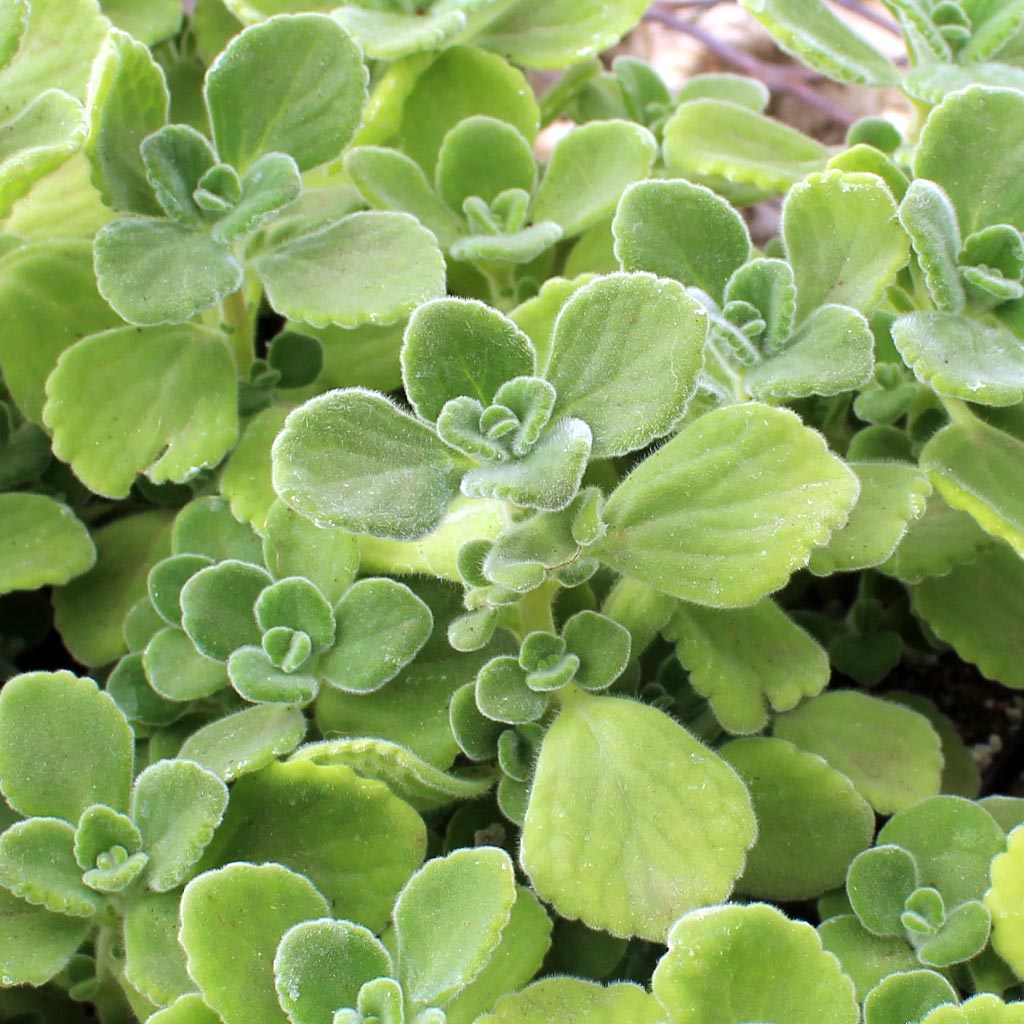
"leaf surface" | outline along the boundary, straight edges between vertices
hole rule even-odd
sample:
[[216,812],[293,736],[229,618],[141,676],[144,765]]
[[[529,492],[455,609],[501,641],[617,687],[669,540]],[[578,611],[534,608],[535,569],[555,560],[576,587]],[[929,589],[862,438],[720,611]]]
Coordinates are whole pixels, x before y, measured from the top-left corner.
[[89,570],[96,562],[96,549],[85,527],[68,506],[45,495],[26,493],[0,493],[0,594],[21,590],[33,590],[46,585],[61,585]]

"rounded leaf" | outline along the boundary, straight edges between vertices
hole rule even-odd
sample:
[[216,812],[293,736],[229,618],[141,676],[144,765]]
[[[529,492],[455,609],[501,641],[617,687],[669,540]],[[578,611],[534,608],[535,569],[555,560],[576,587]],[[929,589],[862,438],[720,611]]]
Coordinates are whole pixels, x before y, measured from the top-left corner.
[[211,659],[226,661],[233,651],[248,644],[258,644],[261,637],[254,610],[257,598],[272,581],[265,570],[255,565],[235,560],[228,560],[201,570],[190,578],[181,591],[182,626],[200,653]]
[[991,867],[991,887],[985,896],[985,904],[992,916],[992,947],[1011,967],[1019,977],[1024,977],[1024,827],[1018,827],[1009,834],[1007,850],[994,858]]
[[663,1014],[654,998],[637,985],[620,983],[604,987],[591,981],[567,977],[552,977],[536,982],[520,992],[503,996],[494,1006],[493,1010],[479,1019],[477,1024],[547,1024],[552,1021],[585,1021],[589,1024],[659,1024]]

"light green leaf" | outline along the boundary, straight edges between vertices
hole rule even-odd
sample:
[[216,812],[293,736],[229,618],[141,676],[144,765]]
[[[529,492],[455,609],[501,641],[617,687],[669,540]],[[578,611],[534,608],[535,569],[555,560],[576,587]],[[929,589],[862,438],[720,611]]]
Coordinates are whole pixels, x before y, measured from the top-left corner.
[[776,737],[788,740],[802,750],[819,755],[838,771],[847,776],[879,814],[889,814],[939,792],[942,767],[941,742],[927,719],[907,708],[852,690],[842,690],[821,694],[775,720],[772,731]]
[[753,603],[782,586],[794,570],[844,522],[859,492],[855,474],[828,451],[822,438],[791,413],[756,403],[719,409],[701,416],[645,461],[611,494],[603,515],[609,531],[592,549],[594,554],[617,571],[677,597],[711,607],[735,607]]
[[619,983],[604,987],[590,981],[567,977],[552,977],[536,982],[520,992],[503,996],[495,1005],[492,1012],[480,1018],[477,1024],[547,1024],[551,1021],[586,1021],[590,1024],[658,1024],[662,1015],[657,1002],[638,985]]
[[190,761],[172,760],[152,764],[140,774],[134,785],[131,801],[131,815],[142,836],[144,849],[149,856],[146,876],[149,887],[156,892],[166,892],[182,885],[209,842],[227,807],[228,797],[227,787],[214,773]]
[[433,235],[406,213],[357,212],[316,232],[283,243],[258,257],[253,265],[263,281],[270,304],[287,318],[321,327],[332,324],[350,328],[364,323],[385,324],[396,322],[421,303],[444,293],[444,262]]
[[430,429],[393,405],[385,397],[362,389],[347,389],[315,398],[290,414],[273,447],[273,476],[275,490],[291,507],[322,525],[399,540],[413,540],[438,527],[451,500],[455,497],[463,470],[452,453]]
[[961,231],[965,236],[985,227],[1005,223],[1024,228],[1024,189],[1012,169],[1024,149],[1024,94],[1014,89],[972,86],[949,96],[931,112],[923,129],[914,160],[914,175],[939,183],[948,195],[957,211]]
[[690,914],[675,924],[668,937],[669,949],[654,971],[652,986],[654,994],[665,1009],[670,1024],[738,1024],[775,1019],[783,1007],[787,1024],[856,1024],[860,1016],[852,985],[835,958],[824,950],[813,928],[803,922],[789,920],[777,909],[762,903],[743,906],[722,906]]
[[271,477],[271,445],[283,426],[288,409],[275,405],[261,411],[246,424],[237,443],[224,462],[219,475],[220,493],[228,500],[232,514],[238,519],[249,524],[259,533],[263,534],[269,513],[276,499]]
[[175,34],[182,20],[182,10],[177,0],[148,0],[144,5],[140,5],[134,0],[103,0],[102,7],[105,14],[120,28],[142,42],[152,44]]
[[805,319],[812,311],[827,303],[838,303],[869,314],[880,301],[887,287],[909,259],[909,239],[899,223],[895,201],[883,181],[873,174],[831,171],[810,176],[789,191],[783,207],[782,232],[797,286],[797,320]]
[[645,127],[625,121],[612,120],[586,123],[573,129],[556,144],[531,207],[530,215],[533,222],[553,221],[561,226],[565,237],[577,236],[613,213],[624,189],[649,174],[657,153],[657,142]]
[[460,9],[440,9],[445,5],[437,4],[434,8],[407,14],[365,7],[353,3],[341,6],[333,12],[333,18],[349,32],[369,57],[379,60],[394,61],[417,52],[443,49],[445,43],[460,33],[466,25],[466,14]]
[[93,535],[97,550],[97,562],[89,572],[53,593],[55,624],[64,643],[78,662],[90,666],[104,665],[117,659],[127,650],[121,627],[132,606],[146,594],[147,576],[152,566],[170,553],[171,513],[155,509],[117,519],[97,529]]
[[203,232],[189,230],[172,222],[146,218],[120,218],[102,228],[95,239],[95,269],[99,291],[116,312],[130,323],[144,325],[180,323],[213,306],[221,299],[242,285],[243,271],[228,249]]
[[920,962],[903,937],[877,936],[866,930],[853,913],[841,913],[826,920],[817,928],[824,948],[838,958],[845,973],[854,983],[858,999],[863,1000],[869,991],[883,979],[893,973],[920,968]]
[[714,176],[739,184],[756,186],[759,190],[782,193],[809,173],[823,169],[830,154],[826,147],[792,128],[739,105],[714,99],[701,99],[682,104],[666,124],[664,131],[664,157],[670,171],[683,176]]
[[225,663],[207,657],[198,651],[193,642],[182,629],[168,628],[159,631],[149,640],[143,653],[143,666],[148,683],[155,692],[169,701],[184,702],[211,696],[229,684]]
[[394,910],[398,976],[413,1009],[443,1005],[478,975],[498,945],[503,928],[508,924],[517,895],[513,865],[506,851],[487,846],[457,850],[447,856],[430,861],[413,876],[398,897]]
[[574,292],[595,278],[593,274],[582,274],[571,280],[559,277],[551,278],[545,281],[537,295],[521,304],[511,311],[509,318],[529,337],[538,356],[538,363],[544,366],[549,356],[554,325],[561,308]]
[[356,1007],[361,986],[380,977],[391,977],[393,970],[389,953],[369,930],[349,922],[327,918],[294,925],[282,938],[274,958],[274,978],[279,1003],[293,1024],[324,1024],[338,1009]]
[[290,156],[280,153],[268,153],[256,160],[240,180],[241,195],[236,205],[217,222],[212,233],[216,240],[230,244],[277,216],[281,210],[298,199],[302,191],[302,179],[297,164]]
[[551,417],[572,416],[583,420],[593,430],[593,457],[602,458],[640,449],[667,433],[681,417],[695,389],[697,375],[703,364],[703,349],[708,317],[679,283],[647,274],[616,274],[596,279],[575,292],[562,308],[556,323],[545,374],[559,394]]
[[306,721],[300,709],[277,705],[254,706],[216,720],[198,730],[186,739],[179,752],[180,758],[194,761],[227,782],[263,768],[279,757],[289,753],[302,742],[306,731]]
[[87,530],[68,506],[44,495],[27,493],[0,493],[0,594],[21,590],[33,590],[46,585],[61,585],[89,570],[96,561],[96,550]]
[[44,385],[60,353],[82,337],[114,327],[122,322],[97,292],[92,265],[92,244],[86,239],[41,240],[15,249],[0,259],[0,305],[3,309],[5,329],[0,334],[0,358],[5,384],[21,412],[34,422],[40,422],[44,400]]
[[933,435],[921,452],[920,464],[929,474],[937,490],[951,507],[968,513],[989,533],[1006,541],[1024,558],[1024,501],[1017,484],[1024,472],[1024,441],[972,417],[968,422],[954,422]]
[[1024,346],[1016,335],[998,325],[988,325],[965,315],[937,312],[915,312],[898,317],[892,328],[893,340],[903,359],[919,379],[939,393],[979,404],[999,406],[1014,405],[1024,400]]
[[665,635],[676,641],[677,656],[690,675],[690,682],[696,691],[709,700],[716,719],[731,733],[755,733],[767,725],[769,705],[775,711],[789,711],[804,697],[818,695],[827,685],[830,674],[829,659],[818,643],[772,601],[766,597],[750,607],[724,610],[704,608],[694,604],[678,603]]
[[553,904],[561,915],[622,936],[638,935],[657,942],[681,913],[725,899],[743,868],[746,851],[754,841],[756,826],[746,790],[735,772],[664,713],[626,699],[575,693],[544,738],[532,786],[523,834],[521,861],[539,896]]
[[984,675],[1017,689],[1024,689],[1024,636],[1017,624],[1024,613],[1024,561],[1006,546],[1001,545],[989,551],[984,551],[971,563],[954,567],[947,575],[927,577],[912,589],[913,608],[941,639],[952,645],[963,659],[977,665]]
[[535,370],[535,355],[530,340],[512,321],[496,310],[474,299],[443,298],[424,304],[415,310],[408,322],[401,352],[402,374],[405,392],[416,413],[423,419],[435,421],[448,400],[461,396],[473,397],[485,408],[492,404],[501,385],[515,377],[532,376]]
[[955,1003],[959,996],[943,975],[927,969],[894,973],[885,978],[869,992],[864,1002],[864,1014],[865,1024],[895,1024],[910,1021],[919,1021],[932,1009],[940,1005]]
[[770,358],[757,364],[745,374],[744,383],[751,396],[761,399],[784,398],[802,398],[815,395],[831,396],[863,386],[870,380],[874,364],[874,340],[869,324],[863,315],[847,306],[828,304],[813,310],[781,350]]
[[785,901],[810,899],[843,885],[850,861],[871,844],[875,825],[874,811],[846,777],[828,766],[821,758],[801,751],[785,741],[761,737],[730,741],[720,749],[721,756],[736,770],[748,787],[758,824],[758,836],[737,886],[741,892],[758,898]]
[[278,864],[237,864],[202,874],[190,882],[182,896],[180,941],[188,957],[188,972],[200,988],[204,1001],[219,1014],[225,1024],[284,1024],[285,1016],[277,1002],[273,975],[273,957],[279,941],[290,928],[303,921],[323,917],[330,905],[308,880]]
[[[155,483],[187,481],[204,468],[217,464],[238,438],[236,369],[223,334],[195,324],[156,327],[143,331],[126,327],[95,335],[64,351],[47,382],[47,402],[42,415],[53,432],[53,449],[58,458],[70,463],[76,475],[95,492],[114,498],[127,497],[138,473],[144,473]],[[96,408],[104,408],[104,417],[96,417]]]
[[699,288],[719,302],[730,277],[750,256],[750,237],[744,221],[727,202],[709,189],[686,181],[649,180],[630,185],[623,194],[612,224],[615,241],[615,254],[623,268],[630,271],[643,270]]
[[36,180],[56,169],[80,148],[88,132],[81,105],[76,99],[59,90],[51,89],[38,96],[14,119],[0,126],[0,218],[8,216],[15,201],[27,195]]
[[168,1006],[154,1014],[147,1019],[147,1024],[193,1024],[223,1024],[223,1020],[219,1015],[209,1008],[199,995],[194,993],[190,993],[182,996]]
[[16,54],[19,47],[27,25],[30,11],[28,0],[6,0],[0,8],[0,70],[4,69]]
[[219,157],[244,173],[263,153],[282,152],[292,156],[303,171],[336,158],[355,132],[366,96],[367,73],[357,46],[334,19],[316,14],[274,17],[237,35],[212,65],[206,76],[205,95]]
[[126,33],[115,29],[108,36],[93,68],[88,97],[89,135],[85,145],[85,153],[91,164],[93,182],[107,205],[117,210],[160,216],[161,209],[154,196],[139,149],[142,139],[164,127],[169,114],[170,95],[163,71],[150,54],[148,47]]
[[68,917],[25,902],[0,887],[0,981],[5,985],[42,985],[59,973],[71,959],[93,927],[89,919]]
[[259,566],[234,560],[227,560],[200,570],[187,581],[181,592],[182,626],[198,650],[208,658],[226,661],[233,651],[247,644],[259,644],[262,633],[256,620],[254,608],[258,597],[271,582],[269,575]]
[[991,887],[985,896],[985,904],[992,915],[992,944],[994,949],[1011,967],[1019,977],[1024,975],[1024,869],[1024,827],[1019,827],[1009,834],[1007,850],[993,860],[991,868]]
[[786,52],[828,77],[849,84],[895,86],[899,79],[898,72],[885,55],[868,42],[825,4],[808,5],[797,0],[741,0],[741,5],[759,19]]
[[143,892],[132,896],[127,905],[124,922],[125,975],[129,983],[158,1005],[164,1006],[195,989],[195,984],[187,973],[185,953],[178,941],[180,892],[155,893]]
[[939,186],[925,179],[918,179],[911,183],[900,205],[899,218],[909,237],[929,290],[938,309],[944,312],[957,313],[963,308],[965,298],[957,264],[957,259],[961,246],[961,237],[955,211],[949,198]]
[[926,475],[915,467],[898,463],[865,463],[850,463],[861,484],[859,497],[845,526],[833,534],[828,543],[812,552],[808,568],[816,575],[823,576],[873,567],[883,562],[893,554],[911,523],[924,513],[931,486]]
[[497,234],[475,234],[461,238],[452,244],[450,252],[453,259],[469,263],[484,261],[493,261],[517,264],[530,264],[561,239],[563,233],[560,226],[551,221],[545,221],[514,232]]
[[903,80],[902,89],[909,97],[929,105],[940,104],[949,94],[977,85],[1021,90],[1024,86],[1024,68],[992,61],[981,63],[959,64],[943,62],[937,63],[930,62],[921,64],[909,70]]
[[145,168],[146,177],[160,207],[171,219],[185,226],[198,227],[205,223],[209,216],[196,203],[195,194],[206,174],[217,165],[217,157],[210,142],[204,134],[189,125],[170,124],[143,139],[140,148],[140,155]]
[[[62,672],[33,672],[13,677],[0,691],[0,789],[10,806],[21,814],[53,817],[76,823],[84,810],[94,804],[104,804],[115,809],[127,809],[135,742],[129,725],[109,694],[99,690],[93,680]],[[79,737],[75,743],[66,742],[69,734]]]

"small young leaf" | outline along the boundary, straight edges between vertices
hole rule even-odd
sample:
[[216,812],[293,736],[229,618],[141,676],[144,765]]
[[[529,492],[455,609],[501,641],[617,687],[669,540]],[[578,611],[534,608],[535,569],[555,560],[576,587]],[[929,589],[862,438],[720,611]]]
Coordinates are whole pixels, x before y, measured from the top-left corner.
[[[345,4],[333,12],[332,17],[349,31],[367,56],[380,60],[395,61],[422,51],[436,51],[467,27],[467,14],[459,8],[445,10],[443,5],[409,14],[351,4]],[[473,5],[480,10],[501,0],[485,0],[480,4]]]
[[298,198],[302,190],[302,179],[297,164],[290,156],[280,153],[268,153],[259,159],[246,171],[241,180],[241,195],[236,204],[225,216],[218,221],[212,232],[214,238],[222,242],[231,243],[275,217],[280,211]]
[[260,567],[239,561],[229,560],[202,570],[190,578],[181,591],[182,626],[201,654],[224,662],[234,650],[248,644],[258,644],[262,636],[253,610],[260,593],[271,583],[269,575]]
[[183,554],[172,556],[159,562],[150,571],[147,582],[148,594],[153,607],[166,623],[176,626],[181,626],[181,614],[180,595],[182,587],[196,572],[212,564],[212,560],[202,555]]
[[141,834],[149,860],[146,879],[149,887],[156,892],[168,892],[182,884],[208,844],[227,807],[228,795],[226,786],[214,773],[189,760],[160,761],[143,771],[135,782],[131,800],[131,815]]
[[198,651],[192,641],[182,629],[172,627],[160,630],[149,641],[142,656],[145,674],[153,690],[168,701],[185,702],[211,696],[226,687],[229,681],[224,663],[207,657]]
[[1024,915],[1024,872],[1020,869],[1024,861],[1024,828],[1018,827],[1010,833],[1006,850],[993,859],[991,867],[991,887],[984,897],[985,903],[992,916],[992,947],[1011,967],[1019,977],[1024,974],[1024,930],[1022,926]]
[[900,205],[899,218],[909,237],[933,300],[940,312],[957,313],[963,308],[965,297],[957,266],[957,259],[961,246],[961,238],[955,211],[947,195],[938,185],[925,179],[918,179],[911,183]]
[[164,127],[150,135],[141,142],[140,151],[148,182],[162,210],[173,220],[183,225],[198,226],[204,222],[204,214],[195,202],[194,194],[203,178],[216,164],[216,155],[205,135],[189,125],[173,124]]
[[303,171],[335,159],[353,135],[365,101],[367,73],[357,46],[337,22],[323,15],[303,14],[272,18],[237,35],[210,68],[206,76],[205,95],[219,157],[244,173],[263,153],[282,152],[292,156]]
[[[52,816],[76,823],[84,810],[94,804],[105,804],[114,809],[127,809],[132,770],[134,743],[131,728],[109,695],[99,690],[91,679],[79,678],[68,672],[37,672],[15,676],[0,689],[0,789],[10,806],[24,815]],[[80,737],[75,743],[66,742],[69,735]]]
[[273,957],[279,941],[290,928],[306,920],[322,917],[329,911],[327,902],[308,880],[278,864],[236,864],[205,873],[190,881],[182,896],[180,941],[188,957],[188,972],[199,987],[205,1002],[217,1012],[226,1024],[283,1024],[285,1018],[277,1001],[273,975]]
[[634,984],[618,983],[605,987],[583,979],[565,977],[544,978],[517,993],[503,996],[489,1013],[479,1018],[478,1024],[546,1024],[550,1021],[586,1021],[590,1024],[658,1024],[662,1016],[661,1010],[653,997]]
[[516,725],[539,721],[547,711],[550,699],[547,693],[537,691],[527,685],[527,674],[514,657],[500,656],[493,659],[481,668],[476,681],[476,702],[480,712],[493,721]]
[[[261,647],[252,645],[238,648],[230,656],[227,663],[228,676],[236,692],[246,700],[256,703],[277,703],[301,706],[308,704],[317,696],[319,685],[317,678],[298,671],[289,672],[280,669],[273,658]],[[298,661],[306,661],[301,653]]]
[[308,579],[300,576],[291,576],[271,584],[259,594],[254,606],[256,620],[264,635],[278,626],[307,633],[315,650],[331,645],[335,637],[334,613],[328,601]]
[[850,866],[847,878],[847,892],[851,907],[862,925],[875,936],[904,936],[904,930],[901,917],[908,899],[918,889],[921,877],[913,854],[897,845],[882,843],[856,857]]
[[0,977],[5,985],[43,985],[61,971],[71,959],[94,926],[91,920],[52,913],[44,908],[27,903],[0,887]]
[[578,658],[579,663],[574,676],[574,683],[583,689],[594,691],[605,689],[621,676],[628,664],[630,656],[630,636],[628,630],[607,616],[588,610],[583,610],[570,617],[563,626],[562,637],[569,652]]

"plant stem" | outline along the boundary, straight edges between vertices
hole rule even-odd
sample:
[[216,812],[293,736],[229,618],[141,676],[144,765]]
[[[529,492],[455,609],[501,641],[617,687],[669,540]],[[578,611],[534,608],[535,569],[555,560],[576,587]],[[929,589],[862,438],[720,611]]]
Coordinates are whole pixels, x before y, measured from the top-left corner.
[[976,417],[971,411],[967,403],[960,399],[954,397],[939,395],[940,400],[951,421],[970,427],[976,423]]
[[535,631],[554,632],[554,623],[552,611],[552,602],[559,585],[557,581],[551,580],[525,595],[519,602],[519,608],[523,635]]
[[231,349],[239,376],[244,379],[248,377],[249,370],[254,360],[254,325],[250,318],[244,285],[238,290],[231,293],[223,299],[220,305],[222,328],[229,336]]

